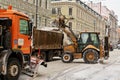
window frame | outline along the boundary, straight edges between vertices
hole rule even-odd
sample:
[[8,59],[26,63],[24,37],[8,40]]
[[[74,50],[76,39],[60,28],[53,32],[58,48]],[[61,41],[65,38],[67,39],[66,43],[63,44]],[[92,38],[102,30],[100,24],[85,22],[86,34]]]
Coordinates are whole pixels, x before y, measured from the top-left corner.
[[73,8],[71,7],[69,7],[69,15],[72,15],[73,13]]

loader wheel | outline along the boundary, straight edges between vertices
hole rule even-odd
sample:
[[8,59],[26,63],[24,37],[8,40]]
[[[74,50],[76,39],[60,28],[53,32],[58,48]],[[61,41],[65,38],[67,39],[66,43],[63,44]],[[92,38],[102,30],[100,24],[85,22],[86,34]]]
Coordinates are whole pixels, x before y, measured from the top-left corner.
[[65,63],[69,63],[73,61],[73,55],[70,53],[64,53],[62,56],[62,61]]
[[21,67],[19,62],[18,59],[14,58],[11,58],[11,60],[10,58],[8,62],[7,73],[4,78],[6,79],[4,80],[18,80],[21,70]]
[[83,58],[86,64],[87,63],[97,63],[99,56],[98,57],[98,52],[97,51],[92,49],[90,49],[86,50],[83,54]]

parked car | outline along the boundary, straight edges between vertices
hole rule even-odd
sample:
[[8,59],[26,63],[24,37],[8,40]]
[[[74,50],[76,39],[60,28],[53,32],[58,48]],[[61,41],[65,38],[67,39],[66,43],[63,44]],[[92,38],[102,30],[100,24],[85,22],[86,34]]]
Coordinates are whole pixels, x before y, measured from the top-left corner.
[[109,47],[111,48],[109,48],[111,52],[112,50],[113,52],[113,45],[111,43]]
[[118,43],[117,48],[120,49],[120,44],[119,45]]

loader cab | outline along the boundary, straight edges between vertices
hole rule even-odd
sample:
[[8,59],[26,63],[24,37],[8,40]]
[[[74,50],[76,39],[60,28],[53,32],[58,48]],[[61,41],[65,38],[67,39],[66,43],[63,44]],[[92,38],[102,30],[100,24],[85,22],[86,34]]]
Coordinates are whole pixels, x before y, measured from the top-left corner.
[[[99,46],[100,44],[99,34],[95,32],[81,32],[78,40],[78,47],[80,52],[83,52],[81,51],[89,45],[91,45],[97,48],[101,47]],[[92,47],[91,46],[91,48],[92,48]]]

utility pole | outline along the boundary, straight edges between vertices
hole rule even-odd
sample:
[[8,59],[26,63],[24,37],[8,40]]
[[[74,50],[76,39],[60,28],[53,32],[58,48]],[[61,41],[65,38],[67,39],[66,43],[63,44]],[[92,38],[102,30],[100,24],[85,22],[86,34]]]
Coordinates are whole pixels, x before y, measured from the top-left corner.
[[36,22],[35,26],[37,29],[37,23],[38,11],[38,0],[36,0]]

